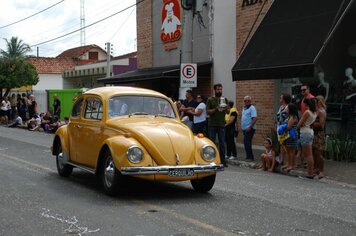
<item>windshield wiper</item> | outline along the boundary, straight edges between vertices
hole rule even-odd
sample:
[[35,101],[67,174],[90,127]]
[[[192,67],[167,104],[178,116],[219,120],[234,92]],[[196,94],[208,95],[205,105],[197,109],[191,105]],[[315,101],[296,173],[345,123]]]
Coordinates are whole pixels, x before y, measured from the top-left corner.
[[161,117],[172,118],[172,117],[166,114],[156,114],[155,117]]
[[129,117],[133,116],[134,115],[150,115],[148,113],[144,112],[134,112],[130,114],[129,113]]

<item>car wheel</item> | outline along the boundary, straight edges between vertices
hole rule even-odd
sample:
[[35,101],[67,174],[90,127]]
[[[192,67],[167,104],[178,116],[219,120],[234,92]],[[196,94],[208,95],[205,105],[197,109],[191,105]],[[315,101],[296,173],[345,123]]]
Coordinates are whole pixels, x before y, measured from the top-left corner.
[[56,157],[56,163],[58,174],[63,177],[69,177],[72,172],[73,168],[74,167],[70,165],[65,163],[65,162],[63,159],[63,154],[61,144],[59,141]]
[[109,195],[112,196],[116,194],[120,177],[120,173],[115,166],[111,153],[108,150],[104,155],[102,169],[102,181],[105,192]]
[[191,180],[191,183],[195,191],[203,193],[205,193],[211,190],[215,182],[216,175],[214,174],[215,175],[208,176],[201,179],[193,180]]

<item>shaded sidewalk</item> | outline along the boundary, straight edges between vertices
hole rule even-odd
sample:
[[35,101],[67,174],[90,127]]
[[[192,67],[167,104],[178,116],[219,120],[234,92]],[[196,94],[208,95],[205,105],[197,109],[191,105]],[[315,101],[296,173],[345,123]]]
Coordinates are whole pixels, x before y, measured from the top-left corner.
[[[348,185],[351,187],[356,188],[356,162],[341,162],[329,160],[324,160],[324,170],[325,178],[318,181],[335,182],[341,184]],[[243,145],[244,144],[237,144],[237,156],[238,154],[237,160],[227,160],[228,165],[234,165],[247,168],[256,168],[256,165],[261,162],[260,156],[264,151],[264,146],[253,146],[253,151],[255,159],[253,162],[249,162],[245,161],[246,157],[245,151]],[[289,172],[281,171],[280,166],[274,169],[276,173],[278,173],[293,176],[301,176],[306,174],[306,168],[298,168]]]

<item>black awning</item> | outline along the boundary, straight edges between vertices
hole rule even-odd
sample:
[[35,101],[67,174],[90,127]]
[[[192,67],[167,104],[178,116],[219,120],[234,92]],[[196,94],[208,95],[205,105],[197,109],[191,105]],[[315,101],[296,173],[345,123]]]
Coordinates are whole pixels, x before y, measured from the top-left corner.
[[[97,80],[97,82],[101,82],[105,84],[120,84],[124,83],[133,82],[143,81],[156,79],[167,78],[175,78],[180,79],[180,65],[173,65],[175,66],[157,67],[141,69],[137,69],[137,70],[121,74],[115,75],[114,76],[100,79]],[[210,77],[210,69],[212,65],[211,61],[207,62],[197,63],[198,71],[198,78]]]
[[263,79],[277,79],[297,77],[313,76],[314,70],[314,66],[322,50],[348,8],[352,4],[353,0],[275,0],[258,28],[236,62],[232,69],[233,81],[240,80]]

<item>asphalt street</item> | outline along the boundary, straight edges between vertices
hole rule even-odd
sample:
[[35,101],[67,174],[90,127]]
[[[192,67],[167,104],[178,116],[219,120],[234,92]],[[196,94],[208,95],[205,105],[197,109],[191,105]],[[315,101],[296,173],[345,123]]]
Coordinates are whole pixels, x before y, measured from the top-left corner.
[[76,169],[70,178],[59,177],[56,171],[55,158],[50,152],[53,135],[19,129],[0,127],[0,235],[175,235],[179,236],[190,235],[356,235],[356,189],[328,183],[303,179],[233,166],[218,174],[214,188],[207,194],[195,193],[189,182],[173,183],[157,183],[130,180],[117,197],[109,197],[103,193],[100,183],[93,175]]

